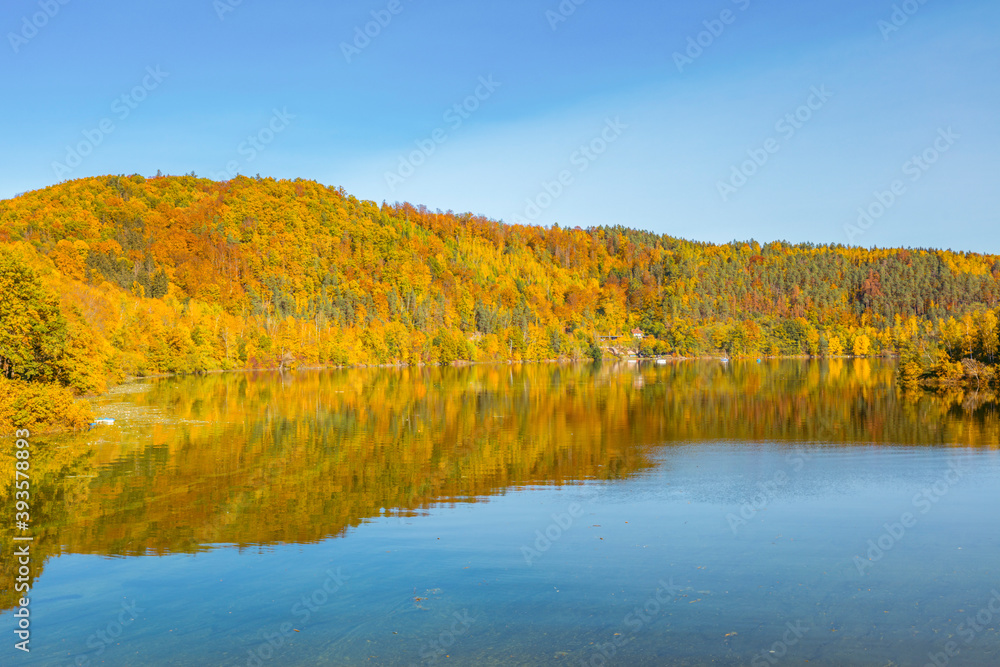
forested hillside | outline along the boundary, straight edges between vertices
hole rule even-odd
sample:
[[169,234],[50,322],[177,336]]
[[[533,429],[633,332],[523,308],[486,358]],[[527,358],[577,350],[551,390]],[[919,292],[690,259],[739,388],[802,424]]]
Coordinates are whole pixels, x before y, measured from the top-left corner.
[[[459,360],[522,360],[588,356],[599,337],[643,330],[642,354],[865,355],[911,348],[926,354],[928,341],[957,337],[983,353],[996,349],[996,317],[984,314],[1000,301],[1000,256],[917,249],[869,250],[845,247],[746,242],[712,245],[618,227],[551,229],[510,225],[473,215],[436,212],[406,204],[378,205],[311,181],[238,178],[221,183],[192,176],[144,178],[136,175],[79,179],[0,202],[0,372],[19,389],[0,401],[0,424],[41,423],[45,405],[67,397],[52,388],[60,386],[77,393],[93,393],[128,375],[276,366],[281,362],[312,365],[448,363]],[[676,234],[697,234],[693,222],[675,227]]]

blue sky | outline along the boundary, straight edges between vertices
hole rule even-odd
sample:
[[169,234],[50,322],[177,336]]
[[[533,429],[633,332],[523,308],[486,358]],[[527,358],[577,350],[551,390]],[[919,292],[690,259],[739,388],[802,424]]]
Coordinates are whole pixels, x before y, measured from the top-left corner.
[[1000,5],[993,0],[940,0],[807,2],[744,0],[663,3],[596,0],[514,0],[486,5],[458,1],[381,0],[345,3],[247,0],[176,0],[169,3],[65,0],[7,0],[0,9],[0,72],[4,85],[0,198],[77,177],[110,173],[189,173],[221,179],[232,173],[316,180],[378,202],[404,201],[517,222],[562,226],[617,224],[709,242],[749,239],[1000,252],[1000,168]]

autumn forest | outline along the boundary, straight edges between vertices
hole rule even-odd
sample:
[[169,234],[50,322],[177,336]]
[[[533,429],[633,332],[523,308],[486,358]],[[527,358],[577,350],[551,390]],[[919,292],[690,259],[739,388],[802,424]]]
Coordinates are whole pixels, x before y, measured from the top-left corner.
[[[1000,256],[924,249],[866,249],[841,246],[736,241],[720,246],[621,227],[571,228],[517,226],[473,215],[357,200],[340,189],[309,181],[238,177],[222,183],[193,176],[145,178],[135,175],[82,178],[0,202],[0,429],[79,427],[92,418],[89,407],[74,397],[100,393],[129,376],[275,367],[444,364],[462,362],[601,358],[616,346],[642,356],[840,356],[901,355],[900,377],[907,384],[988,386],[995,382],[1000,292]],[[677,235],[694,235],[690,222],[675,223]]]

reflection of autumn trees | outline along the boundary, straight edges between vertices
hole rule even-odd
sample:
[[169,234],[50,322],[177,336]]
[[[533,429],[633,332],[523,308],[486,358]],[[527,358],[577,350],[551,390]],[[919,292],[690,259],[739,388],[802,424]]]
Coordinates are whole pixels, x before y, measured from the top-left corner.
[[[120,555],[198,551],[214,544],[247,546],[322,540],[380,514],[418,510],[436,502],[473,502],[518,486],[623,478],[649,466],[659,447],[709,440],[755,441],[999,446],[1000,428],[994,402],[962,393],[947,397],[899,394],[892,386],[893,366],[866,360],[835,360],[830,362],[698,363],[585,366],[579,365],[484,366],[412,369],[363,369],[319,372],[227,374],[156,380],[150,391],[126,396],[130,415],[144,414],[145,425],[123,426],[37,443],[33,454],[37,564],[57,553]],[[10,483],[4,485],[2,507],[10,507]],[[9,528],[2,526],[0,536],[9,545]]]
[[570,229],[507,225],[475,215],[437,212],[408,204],[378,205],[311,181],[236,178],[223,184],[190,176],[146,178],[137,175],[82,178],[0,202],[0,247],[32,267],[59,299],[72,353],[63,360],[76,390],[99,391],[105,380],[86,371],[95,368],[117,380],[124,374],[267,367],[288,352],[302,364],[440,363],[461,360],[583,358],[594,335],[623,333],[637,326],[647,334],[639,351],[645,354],[694,353],[724,350],[731,355],[793,354],[826,355],[879,353],[930,340],[954,328],[948,318],[995,309],[1000,299],[1000,256],[932,250],[870,249],[747,241],[715,246],[621,227]]

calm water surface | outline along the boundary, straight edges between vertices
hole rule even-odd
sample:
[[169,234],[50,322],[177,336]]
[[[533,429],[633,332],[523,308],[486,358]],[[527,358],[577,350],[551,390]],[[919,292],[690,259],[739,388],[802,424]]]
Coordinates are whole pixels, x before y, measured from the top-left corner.
[[[2,665],[709,665],[1000,665],[1000,420],[992,396],[905,396],[893,388],[891,364],[863,361],[810,362],[554,365],[213,375],[132,384],[96,401],[99,415],[117,418],[115,426],[34,443],[32,637],[30,655],[14,650],[12,531],[3,525]],[[13,515],[10,481],[5,481],[1,505]]]

